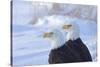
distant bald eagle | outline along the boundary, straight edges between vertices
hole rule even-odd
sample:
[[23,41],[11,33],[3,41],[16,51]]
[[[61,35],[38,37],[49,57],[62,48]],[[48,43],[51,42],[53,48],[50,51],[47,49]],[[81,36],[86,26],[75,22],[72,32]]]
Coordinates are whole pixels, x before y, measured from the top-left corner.
[[[72,23],[65,23],[62,25],[62,29],[64,31],[61,31],[61,30],[56,28],[52,28],[52,30],[50,30],[44,33],[44,38],[46,38],[51,41],[51,46],[52,44],[51,50],[50,52],[48,62],[49,60],[49,64],[64,63],[78,62],[91,61],[92,61],[92,59],[90,53],[88,49],[84,44],[80,38],[79,35],[79,29],[77,25],[78,24]],[[67,33],[67,37],[63,36],[66,34],[64,33]]]

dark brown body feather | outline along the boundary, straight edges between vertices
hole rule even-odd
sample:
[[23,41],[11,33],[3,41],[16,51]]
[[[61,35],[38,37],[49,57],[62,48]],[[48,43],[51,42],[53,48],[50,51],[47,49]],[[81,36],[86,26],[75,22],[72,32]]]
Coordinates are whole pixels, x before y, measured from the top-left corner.
[[68,63],[77,62],[81,62],[92,61],[92,59],[90,53],[88,49],[83,43],[79,37],[78,39],[73,41],[71,40],[70,40],[67,42],[62,46],[56,49],[51,50],[50,54],[49,55],[49,60],[48,60],[50,64],[63,63]]

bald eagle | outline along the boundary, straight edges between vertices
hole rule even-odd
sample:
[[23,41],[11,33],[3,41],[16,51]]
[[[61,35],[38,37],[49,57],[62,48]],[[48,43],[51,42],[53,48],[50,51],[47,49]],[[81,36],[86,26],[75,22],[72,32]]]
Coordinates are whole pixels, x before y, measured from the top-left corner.
[[[53,28],[51,30],[44,32],[44,36],[43,37],[51,41],[51,46],[52,44],[51,50],[49,54],[49,58],[48,60],[49,64],[64,63],[78,62],[91,61],[92,61],[92,59],[90,53],[88,49],[82,41],[79,36],[79,29],[77,25],[78,24],[72,23],[63,23],[65,24],[61,25],[61,29]],[[65,36],[66,32],[67,34],[65,38]],[[62,30],[64,31],[61,31]]]
[[80,32],[78,24],[77,24],[74,22],[67,23],[69,22],[65,23],[62,25],[62,28],[66,34],[68,31],[67,37],[66,35],[67,43],[65,43],[71,47],[73,48],[71,49],[75,49],[81,57],[82,61],[82,62],[87,61],[92,61],[92,58],[90,53],[87,47],[82,41],[80,37],[80,33],[79,35]]

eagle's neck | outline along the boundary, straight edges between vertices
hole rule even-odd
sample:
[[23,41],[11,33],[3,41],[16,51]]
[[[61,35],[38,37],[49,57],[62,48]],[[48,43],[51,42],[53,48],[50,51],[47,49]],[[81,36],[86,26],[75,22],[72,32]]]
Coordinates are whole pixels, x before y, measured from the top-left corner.
[[79,28],[80,27],[74,26],[68,30],[67,38],[67,42],[69,40],[75,40],[79,38],[79,31],[80,33]]
[[57,33],[54,38],[51,39],[51,49],[56,49],[62,46],[63,46],[66,41],[66,36],[65,38],[63,33]]

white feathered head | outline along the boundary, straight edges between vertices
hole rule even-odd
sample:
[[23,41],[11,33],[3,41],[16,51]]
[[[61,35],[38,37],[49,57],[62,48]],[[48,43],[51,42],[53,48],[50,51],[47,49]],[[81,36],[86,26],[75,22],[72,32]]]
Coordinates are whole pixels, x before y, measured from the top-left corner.
[[65,33],[66,34],[67,32],[66,39],[69,40],[77,40],[75,39],[79,38],[79,34],[80,32],[78,24],[77,24],[74,22],[66,22],[62,23],[62,29]]
[[59,47],[63,45],[64,45],[64,44],[66,41],[66,39],[63,32],[59,29],[52,27],[54,28],[49,28],[49,30],[44,32],[43,37],[48,40],[51,41],[51,49],[54,49]]

